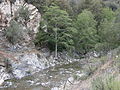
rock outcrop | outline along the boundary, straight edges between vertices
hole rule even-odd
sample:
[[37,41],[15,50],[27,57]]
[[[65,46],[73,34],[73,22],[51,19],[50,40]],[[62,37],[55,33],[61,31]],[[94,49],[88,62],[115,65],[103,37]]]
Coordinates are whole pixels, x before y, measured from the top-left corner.
[[68,64],[75,61],[79,61],[77,59],[73,59],[70,57],[65,53],[60,53],[58,54],[59,58],[59,60],[55,60],[54,57],[54,53],[51,53],[50,55],[50,51],[46,50],[42,51],[43,50],[39,51],[34,49],[25,51],[21,52],[13,53],[11,54],[14,55],[17,60],[19,60],[19,63],[17,63],[13,61],[11,62],[12,64],[13,69],[13,73],[16,77],[17,78],[21,78],[25,76],[34,74],[36,72],[46,69],[50,67],[53,67],[57,65],[61,65]]
[[[35,36],[38,31],[39,24],[41,17],[41,16],[36,7],[30,4],[25,3],[24,0],[16,0],[16,2],[12,4],[12,10],[11,7],[9,0],[6,2],[7,1],[2,1],[0,4],[0,59],[0,84],[1,86],[4,81],[5,80],[11,78],[10,74],[6,71],[5,63],[3,61],[7,59],[10,60],[11,65],[13,69],[13,75],[14,73],[15,77],[20,78],[29,74],[29,71],[33,73],[37,70],[36,67],[40,68],[39,67],[42,65],[39,65],[39,62],[36,54],[32,53],[33,54],[27,54],[23,53],[21,56],[19,52],[16,51],[23,51],[27,49],[34,48],[35,48],[34,43],[33,45],[32,41],[35,37]],[[15,14],[19,8],[21,8],[23,5],[26,9],[27,7],[30,14],[29,17],[29,21],[27,21],[26,25],[24,25],[21,23],[26,30],[30,30],[30,31],[32,35],[28,34],[28,32],[25,36],[24,34],[25,38],[27,35],[27,39],[24,43],[24,41],[20,42],[23,44],[17,43],[13,45],[8,41],[5,35],[5,31],[6,27],[9,27],[9,24],[12,19],[14,19],[15,15]],[[13,17],[11,17],[11,9],[13,13]],[[15,59],[19,61],[14,61]],[[5,53],[6,52],[8,53]],[[28,70],[29,69],[31,70]]]
[[9,2],[2,2],[0,5],[0,10],[3,15],[4,18],[5,16],[8,22],[9,23],[11,19],[13,19],[15,14],[19,8],[21,8],[23,6],[26,8],[28,8],[30,14],[29,17],[29,21],[27,23],[27,27],[25,27],[32,31],[33,35],[35,35],[38,31],[39,23],[41,18],[41,14],[39,13],[37,8],[31,4],[24,3],[24,1],[22,0],[16,0],[16,1],[12,6],[13,17],[11,17],[11,7]]

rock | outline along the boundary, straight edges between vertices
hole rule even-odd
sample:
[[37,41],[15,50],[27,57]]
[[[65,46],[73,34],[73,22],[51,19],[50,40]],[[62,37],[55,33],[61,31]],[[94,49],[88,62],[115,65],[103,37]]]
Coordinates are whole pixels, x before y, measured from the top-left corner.
[[25,71],[22,70],[24,69],[18,70],[20,69],[17,69],[13,71],[15,78],[21,79],[22,77],[27,76]]
[[4,80],[2,79],[0,79],[0,86],[3,84]]
[[[24,4],[24,0],[16,0],[16,1],[12,6],[13,17],[11,17],[11,14],[10,3],[2,2],[0,5],[0,10],[3,14],[4,17],[6,17],[6,19],[8,22],[8,24],[10,24],[9,23],[11,20],[12,19],[15,17],[17,10],[23,6],[24,5],[24,7],[28,8],[30,14],[29,17],[29,21],[21,20],[23,22],[20,24],[25,25],[22,27],[26,29],[26,27],[28,31],[29,29],[31,33],[29,34],[32,34],[28,37],[26,34],[23,36],[26,36],[27,41],[33,40],[35,38],[36,34],[38,31],[39,23],[41,19],[41,14],[39,13],[37,8],[31,4],[27,4],[27,3]],[[19,16],[18,22],[19,20],[20,19],[21,19]],[[26,25],[23,24],[26,23]],[[10,26],[8,25],[6,25],[8,26]]]
[[27,28],[29,28],[32,32],[34,35],[38,32],[39,23],[41,19],[41,14],[39,13],[37,8],[31,4],[27,4],[27,2],[25,5],[28,9],[30,12],[30,17],[29,15],[30,20],[27,24]]
[[84,73],[80,73],[82,74],[77,73],[76,75],[80,77],[80,78],[84,76],[86,76],[86,74]]
[[74,79],[75,78],[71,77],[67,79],[71,82],[75,81],[74,80]]
[[[16,52],[12,54],[17,57],[15,58],[19,60],[19,63],[17,63],[11,62],[13,70],[13,75],[14,73],[17,78],[21,78],[27,75],[33,74],[37,72],[48,68],[51,67],[58,65],[62,65],[67,64],[70,62],[64,59],[63,61],[62,59],[59,61],[54,59],[54,55],[52,53],[51,55],[49,51],[48,53],[48,49],[46,53],[43,49],[43,52],[42,52],[35,50],[27,50],[27,51],[19,53],[18,52]],[[75,61],[71,58],[71,60],[70,58],[71,62]],[[48,56],[49,54],[49,58]]]
[[59,90],[59,88],[57,87],[55,87],[50,90]]
[[4,82],[5,80],[10,79],[10,75],[6,72],[5,73],[5,68],[0,66],[0,87]]
[[30,52],[24,52],[26,53],[16,54],[16,58],[20,59],[19,60],[19,64],[17,63],[13,63],[12,61],[13,73],[17,78],[21,78],[28,75],[33,74],[36,72],[47,68],[50,67],[48,62],[45,57],[41,58],[38,58],[38,55],[34,52],[28,53]]
[[24,0],[16,0],[15,5],[19,5],[24,4]]
[[74,78],[73,77],[69,77],[67,81],[68,82],[66,82],[60,86],[58,90],[72,90],[70,88],[72,84],[73,86],[74,82]]

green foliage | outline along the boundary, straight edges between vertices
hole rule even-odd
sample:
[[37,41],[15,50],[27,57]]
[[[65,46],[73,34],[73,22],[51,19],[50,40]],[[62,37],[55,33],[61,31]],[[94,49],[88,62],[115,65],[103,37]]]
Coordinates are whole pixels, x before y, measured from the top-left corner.
[[35,42],[36,45],[45,45],[47,42],[48,34],[46,33],[47,31],[47,26],[45,21],[43,20],[40,22],[39,33],[37,33],[37,36]]
[[84,1],[81,8],[84,10],[85,9],[90,9],[93,4],[94,4],[94,0],[82,0]]
[[[60,10],[60,8],[54,4],[47,8],[47,11],[45,13],[43,18],[45,19],[41,22],[41,26],[39,32],[37,36],[37,43],[41,44],[45,43],[51,50],[55,50],[55,45],[57,41],[58,46],[58,50],[61,51],[64,49],[73,48],[73,42],[72,37],[73,39],[72,32],[73,32],[71,28],[72,28],[71,25],[72,25],[72,21],[69,17],[68,13],[66,11],[62,10]],[[55,36],[56,35],[57,32],[57,40]]]
[[103,8],[101,12],[101,16],[100,14],[101,18],[101,21],[99,23],[99,27],[97,31],[97,33],[99,37],[99,41],[95,46],[95,50],[100,51],[108,52],[109,51],[113,49],[118,47],[120,44],[119,40],[120,36],[119,37],[120,31],[119,29],[118,31],[119,25],[119,23],[115,23],[115,17],[116,19],[115,15],[116,17],[115,11],[114,13],[111,9],[107,8]]
[[95,50],[98,52],[104,51],[102,52],[105,54],[111,49],[109,43],[105,42],[104,43],[102,42],[103,43],[97,43],[95,46]]
[[28,21],[29,19],[29,17],[30,13],[28,9],[28,8],[25,7],[25,6],[21,6],[23,7],[20,7],[16,13],[15,19],[16,18],[17,20],[20,16],[23,20]]
[[25,32],[23,29],[23,26],[18,23],[17,22],[13,20],[13,21],[10,22],[10,25],[6,30],[5,34],[9,41],[13,44],[17,43],[24,39],[24,36],[23,36]]
[[114,19],[115,17],[115,12],[114,12],[109,8],[103,8],[101,12],[101,14],[102,18],[108,20],[106,21],[110,21]]
[[44,8],[48,3],[50,0],[23,0],[29,4],[32,4],[37,7],[41,14],[43,14],[44,10]]
[[86,80],[87,79],[89,75],[85,74],[85,75],[80,76],[76,74],[73,74],[73,76],[74,80],[78,81],[82,80]]
[[[104,52],[106,53],[111,50],[120,46],[120,32],[119,27],[120,29],[119,15],[120,11],[118,10],[119,6],[118,1],[112,1],[114,2],[109,1],[95,0],[25,0],[29,3],[31,3],[37,7],[42,14],[43,15],[42,19],[43,18],[42,22],[40,24],[39,32],[37,35],[37,37],[35,43],[38,45],[46,46],[50,48],[51,50],[55,50],[55,44],[58,43],[58,47],[59,51],[65,50],[66,49],[75,48],[75,52],[77,52],[82,55],[92,51],[94,50],[100,52]],[[56,34],[57,31],[57,39],[55,38]]]
[[95,43],[96,45],[96,39],[97,41],[96,36],[97,38],[96,33],[96,26],[95,28],[96,24],[96,21],[94,19],[94,15],[89,11],[85,10],[80,14],[79,14],[75,23],[75,26],[78,32],[76,36],[77,36],[75,42],[77,50],[81,51],[86,53],[87,52],[91,49],[94,48]]
[[93,79],[92,86],[92,90],[120,90],[120,84],[119,86],[120,82],[119,80],[118,80],[113,76],[109,76],[105,78],[102,78],[100,77],[94,80]]
[[87,72],[88,76],[91,75],[97,70],[98,66],[89,65],[87,66],[86,67],[85,71]]
[[96,50],[100,49],[99,50],[99,51],[103,50],[101,51],[105,50],[103,51],[108,51],[118,47],[120,44],[119,39],[120,41],[120,37],[119,33],[120,35],[119,25],[120,27],[119,23],[114,23],[112,20],[112,22],[105,20],[105,21],[101,23],[99,30],[99,37],[100,43],[96,44]]
[[104,6],[108,7],[112,9],[114,11],[118,9],[120,4],[119,1],[120,0],[110,0],[103,2]]
[[44,14],[46,10],[46,7],[48,7],[52,5],[52,3],[54,3],[60,7],[60,9],[64,10],[72,14],[71,11],[72,13],[72,9],[70,5],[69,1],[65,0],[25,0],[26,2],[34,5],[37,7],[41,14]]
[[115,13],[116,13],[116,16],[115,23],[120,23],[120,8],[118,9],[117,9]]

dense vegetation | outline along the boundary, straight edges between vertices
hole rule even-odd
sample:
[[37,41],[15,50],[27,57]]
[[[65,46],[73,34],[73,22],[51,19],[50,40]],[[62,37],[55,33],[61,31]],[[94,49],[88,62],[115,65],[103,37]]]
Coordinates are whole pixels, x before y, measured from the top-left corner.
[[[85,55],[86,53],[96,51],[100,53],[106,53],[111,50],[120,46],[120,29],[119,31],[120,23],[120,5],[119,1],[115,0],[111,1],[111,0],[65,0],[24,0],[28,3],[31,3],[36,6],[42,15],[42,19],[40,23],[39,32],[37,35],[35,42],[36,45],[41,46],[47,47],[52,51],[63,51],[67,51],[74,52],[80,55]],[[24,20],[27,22],[29,19],[29,12],[27,8],[21,7],[15,15],[16,15],[14,19],[17,21],[17,20],[19,16]],[[12,34],[12,31],[15,35],[14,28],[19,28],[21,27],[17,23],[17,22],[12,22],[10,26],[8,29],[11,29],[6,34],[12,43],[14,38]],[[18,31],[21,32],[17,29],[16,32]],[[26,26],[26,23],[22,23],[25,24]],[[16,25],[12,25],[12,24],[14,24]]]
[[[80,54],[85,54],[88,52],[94,51],[103,52],[108,52],[108,51],[118,47],[120,44],[120,32],[119,28],[120,20],[119,22],[120,17],[119,16],[120,12],[119,7],[119,2],[115,1],[111,2],[111,1],[89,0],[78,0],[74,1],[72,0],[46,0],[37,0],[34,2],[31,1],[33,0],[30,0],[29,3],[32,3],[36,5],[42,14],[43,18],[42,22],[40,24],[39,32],[37,36],[36,44],[38,44],[42,46],[48,46],[51,50],[55,50],[56,41],[58,44],[59,51],[68,50],[72,50]],[[39,5],[35,3],[39,3],[41,6],[42,7],[37,6]],[[57,31],[57,35],[56,37],[56,33]]]
[[114,78],[116,77],[114,76],[107,75],[107,76],[103,78],[102,76],[102,78],[100,77],[96,78],[98,79],[93,80],[92,85],[92,90],[119,90],[120,88],[120,84],[119,86],[120,81]]
[[26,32],[27,31],[23,29],[23,25],[20,24],[14,20],[10,22],[10,25],[6,30],[5,34],[9,41],[9,42],[13,44],[13,45],[22,41],[25,39],[24,36],[24,35]]

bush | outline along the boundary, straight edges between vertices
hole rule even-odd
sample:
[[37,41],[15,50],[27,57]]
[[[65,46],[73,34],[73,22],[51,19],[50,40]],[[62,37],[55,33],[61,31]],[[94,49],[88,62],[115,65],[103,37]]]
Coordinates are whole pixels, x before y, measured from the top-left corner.
[[94,80],[93,79],[92,86],[92,90],[120,90],[120,84],[119,86],[120,82],[120,81],[115,79],[115,76],[109,76],[105,78],[102,78],[100,77]]
[[23,28],[23,26],[18,23],[17,22],[13,20],[13,21],[10,22],[10,25],[6,30],[5,34],[10,43],[14,44],[19,42],[23,40],[24,39],[24,35],[25,31]]
[[95,50],[98,52],[102,52],[100,51],[104,52],[105,55],[111,48],[109,44],[110,43],[105,43],[107,42],[103,43],[97,43],[95,46]]
[[85,70],[87,73],[87,75],[91,75],[96,71],[98,67],[97,67],[94,65],[87,65]]
[[28,9],[29,8],[27,8],[23,6],[19,8],[15,14],[15,19],[18,19],[20,17],[26,21],[30,20],[29,19],[30,13]]

